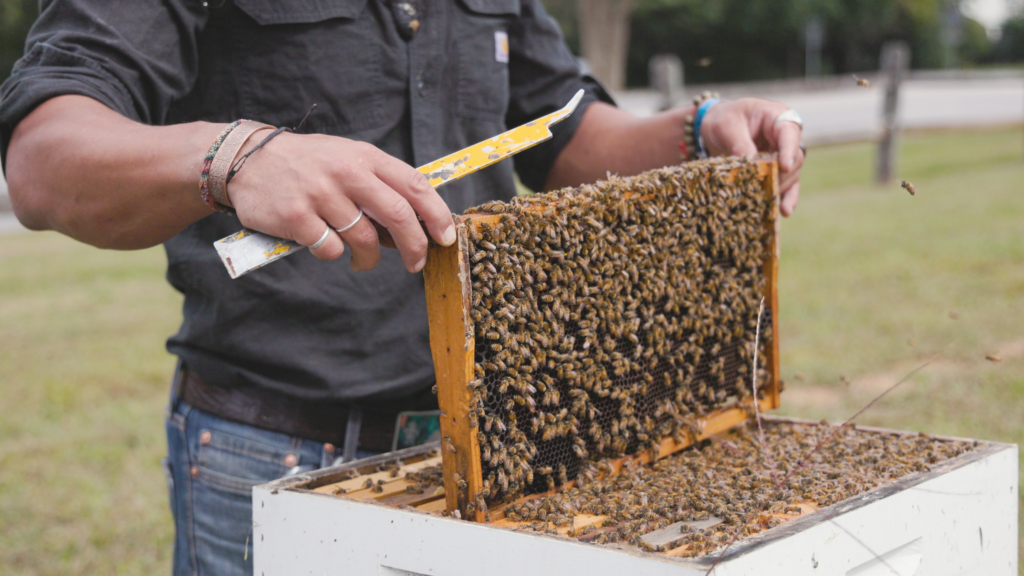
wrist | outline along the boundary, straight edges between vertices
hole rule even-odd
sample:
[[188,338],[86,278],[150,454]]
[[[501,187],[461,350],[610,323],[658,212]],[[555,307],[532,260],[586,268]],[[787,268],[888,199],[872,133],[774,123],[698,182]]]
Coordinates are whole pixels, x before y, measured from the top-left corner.
[[242,150],[251,140],[258,140],[258,135],[264,134],[269,130],[274,130],[272,126],[252,121],[244,120],[227,135],[216,154],[211,166],[209,174],[209,182],[210,194],[217,205],[233,210],[233,206],[228,196],[227,186],[231,179],[231,173],[242,157]]
[[674,123],[680,127],[681,136],[678,140],[678,144],[682,158],[684,162],[695,159],[696,145],[693,136],[693,122],[697,107],[692,105],[687,107],[673,109],[678,112]]
[[693,129],[697,152],[700,158],[707,158],[709,155],[705,145],[702,130],[706,116],[711,109],[722,101],[720,98],[710,98],[704,100],[698,107],[694,119],[694,129]]
[[701,134],[701,128],[706,114],[713,106],[721,101],[717,93],[705,92],[694,98],[692,107],[687,109],[684,122],[684,140],[679,144],[685,160],[704,158],[708,156]]

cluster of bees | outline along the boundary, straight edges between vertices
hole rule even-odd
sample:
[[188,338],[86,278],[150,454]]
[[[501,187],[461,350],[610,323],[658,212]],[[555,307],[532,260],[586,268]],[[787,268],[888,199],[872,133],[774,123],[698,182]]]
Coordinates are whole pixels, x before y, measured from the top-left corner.
[[[765,422],[765,443],[760,445],[756,424],[741,425],[727,438],[702,443],[648,466],[624,466],[616,476],[607,462],[590,465],[595,479],[581,479],[570,489],[506,506],[505,517],[535,531],[552,532],[555,527],[570,526],[568,536],[594,543],[626,543],[657,552],[687,546],[679,556],[694,557],[719,549],[742,537],[779,525],[781,514],[801,514],[800,503],[824,508],[912,473],[926,471],[934,464],[971,450],[971,443],[936,439],[925,435],[899,434],[860,431],[851,425],[838,429],[828,425]],[[680,522],[679,536],[667,544],[650,545],[641,537],[651,532]],[[605,517],[602,525],[575,529],[572,525],[579,513]],[[696,530],[687,523],[713,518],[722,522],[712,527]],[[771,451],[774,470],[765,456],[764,445]],[[819,450],[807,458],[817,444],[827,440]]]
[[[759,303],[765,288],[764,265],[768,257],[774,200],[763,191],[755,165],[748,161],[715,159],[652,171],[630,178],[613,177],[593,185],[484,205],[467,212],[478,215],[470,227],[471,311],[477,353],[469,417],[478,434],[483,468],[483,491],[475,495],[473,508],[555,488],[587,473],[586,462],[655,448],[664,437],[687,438],[696,418],[751,393],[752,361]],[[762,325],[760,360],[771,340],[770,309]],[[768,382],[764,365],[758,365],[759,382]]]
[[412,483],[406,486],[406,492],[414,494],[422,494],[429,491],[433,492],[436,488],[444,486],[442,466],[438,465],[434,465],[417,471],[406,473],[405,479]]

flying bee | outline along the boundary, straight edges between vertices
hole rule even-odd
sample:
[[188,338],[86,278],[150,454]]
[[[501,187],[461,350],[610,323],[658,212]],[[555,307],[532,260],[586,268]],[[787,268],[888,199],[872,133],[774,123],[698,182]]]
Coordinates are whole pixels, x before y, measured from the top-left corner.
[[915,195],[916,190],[913,184],[905,180],[901,180],[901,187],[907,190],[911,196]]
[[867,79],[861,78],[854,74],[853,77],[858,87],[870,88],[871,84]]

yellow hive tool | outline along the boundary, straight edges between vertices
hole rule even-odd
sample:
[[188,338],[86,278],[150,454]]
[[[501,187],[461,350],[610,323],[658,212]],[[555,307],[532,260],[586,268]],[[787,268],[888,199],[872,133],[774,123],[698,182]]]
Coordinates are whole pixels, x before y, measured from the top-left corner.
[[[557,111],[461,150],[418,168],[435,188],[484,168],[551,138],[550,126],[564,119],[573,113],[585,92],[579,90],[566,106]],[[247,229],[238,232],[213,243],[230,276],[234,279],[305,248],[296,242],[278,238]]]

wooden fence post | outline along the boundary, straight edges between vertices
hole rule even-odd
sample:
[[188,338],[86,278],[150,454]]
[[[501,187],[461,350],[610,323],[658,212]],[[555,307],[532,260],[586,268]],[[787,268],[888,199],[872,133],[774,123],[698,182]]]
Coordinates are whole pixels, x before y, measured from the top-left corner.
[[680,58],[674,54],[658,54],[649,59],[649,78],[651,88],[658,92],[660,99],[659,110],[667,110],[675,106],[683,94],[684,76],[683,64]]
[[896,140],[898,129],[897,108],[899,87],[906,74],[910,60],[910,50],[907,44],[901,41],[893,41],[883,44],[881,56],[881,67],[887,81],[882,120],[882,132],[877,151],[876,174],[876,182],[883,183],[891,181],[894,173]]

